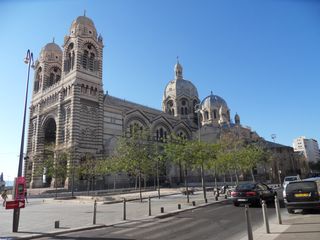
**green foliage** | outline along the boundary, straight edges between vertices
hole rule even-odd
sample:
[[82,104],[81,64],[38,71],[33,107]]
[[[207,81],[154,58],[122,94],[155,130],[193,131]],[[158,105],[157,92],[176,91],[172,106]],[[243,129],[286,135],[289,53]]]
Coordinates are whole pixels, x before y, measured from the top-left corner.
[[114,155],[109,158],[109,168],[116,172],[124,172],[136,176],[140,174],[146,174],[151,171],[152,167],[151,158],[151,150],[152,150],[149,139],[150,139],[148,133],[145,131],[138,131],[136,128],[132,133],[130,137],[122,137],[118,140]]
[[173,135],[170,140],[165,144],[164,148],[164,152],[167,158],[172,162],[180,165],[181,164],[189,168],[189,167],[193,168],[196,162],[193,152],[193,144],[192,142],[182,138]]

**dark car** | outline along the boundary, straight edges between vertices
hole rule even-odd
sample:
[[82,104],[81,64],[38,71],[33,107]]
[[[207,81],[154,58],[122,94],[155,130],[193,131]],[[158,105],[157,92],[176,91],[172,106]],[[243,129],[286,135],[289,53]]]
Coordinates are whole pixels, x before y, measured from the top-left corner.
[[235,190],[231,192],[231,196],[233,201],[234,206],[239,206],[240,204],[244,204],[261,205],[261,201],[264,200],[267,202],[272,202],[276,193],[264,183],[243,183],[236,186]]
[[311,178],[309,179],[305,179],[301,181],[291,182],[287,185],[286,189],[285,202],[289,214],[293,213],[297,209],[320,209],[320,178]]

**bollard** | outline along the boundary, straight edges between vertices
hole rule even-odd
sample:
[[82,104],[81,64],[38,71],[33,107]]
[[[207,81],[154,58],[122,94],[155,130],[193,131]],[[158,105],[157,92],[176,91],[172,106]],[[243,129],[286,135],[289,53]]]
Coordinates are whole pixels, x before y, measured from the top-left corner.
[[151,216],[151,199],[149,195],[148,199],[149,207],[149,216]]
[[270,230],[268,218],[266,205],[265,200],[262,200],[262,209],[264,222],[266,229],[266,233],[270,233]]
[[245,215],[247,224],[248,240],[253,240],[253,236],[252,229],[251,221],[249,212],[249,208],[248,204],[245,204]]
[[205,203],[208,203],[208,199],[206,197],[205,199]]
[[124,197],[123,202],[123,220],[126,220],[126,200]]
[[97,203],[95,199],[94,203],[94,207],[93,216],[93,223],[95,226],[96,222],[96,213]]
[[181,209],[181,204],[178,204],[178,209]]
[[163,213],[164,213],[164,207],[161,207],[160,212]]
[[282,220],[280,210],[279,198],[278,200],[277,196],[275,196],[275,204],[276,212],[278,220],[278,223],[281,224],[282,224]]
[[192,206],[195,206],[196,205],[194,200],[193,202],[192,200]]
[[59,221],[55,221],[54,223],[54,227],[57,228],[59,228]]

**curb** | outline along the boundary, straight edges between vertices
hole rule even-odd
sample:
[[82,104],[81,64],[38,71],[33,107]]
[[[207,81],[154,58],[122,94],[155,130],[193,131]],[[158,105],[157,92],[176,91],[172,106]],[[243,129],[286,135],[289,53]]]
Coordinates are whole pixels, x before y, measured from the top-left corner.
[[[27,236],[21,236],[17,237],[19,239],[35,239],[45,237],[53,237],[59,234],[62,234],[76,232],[80,231],[97,229],[102,228],[118,225],[118,224],[123,223],[129,222],[132,220],[124,220],[108,225],[102,224],[91,226],[85,226],[63,230],[59,230],[47,233],[42,233],[44,234],[38,233]],[[210,203],[205,203],[190,207],[191,208],[181,209],[176,210],[166,213],[164,213],[152,216],[146,216],[145,218],[141,218],[142,220],[145,219],[149,219],[156,218],[161,219],[173,216],[178,214],[184,212],[212,205],[219,203],[228,201],[228,199],[224,199]],[[9,238],[16,238],[15,236],[13,236]],[[176,194],[172,194],[170,195],[174,195]],[[138,200],[140,199],[139,197]]]

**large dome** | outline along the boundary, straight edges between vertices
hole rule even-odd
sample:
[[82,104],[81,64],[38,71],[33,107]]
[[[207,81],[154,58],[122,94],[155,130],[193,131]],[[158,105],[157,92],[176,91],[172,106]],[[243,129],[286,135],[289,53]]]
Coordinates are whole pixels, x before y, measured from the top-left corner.
[[183,79],[183,68],[181,64],[180,64],[178,60],[174,67],[175,77],[175,79],[170,81],[165,88],[164,97],[165,100],[166,98],[172,96],[170,97],[179,98],[180,96],[184,96],[193,99],[198,99],[198,93],[196,88],[191,81],[190,81]]
[[181,79],[176,79],[171,81],[166,85],[164,96],[165,100],[168,96],[172,96],[173,95],[177,97],[181,96],[185,95],[184,96],[192,98],[198,98],[198,93],[196,88],[193,84],[193,83],[187,80]]
[[215,95],[211,92],[211,94],[204,99],[201,103],[201,108],[204,109],[208,109],[212,110],[215,109],[219,110],[221,106],[225,109],[229,109],[228,108],[227,104],[225,100],[219,96]]
[[85,16],[78,16],[77,19],[72,22],[70,29],[70,34],[71,36],[80,35],[88,35],[88,36],[92,35],[95,37],[97,36],[97,32],[94,24],[92,20],[89,18]]

